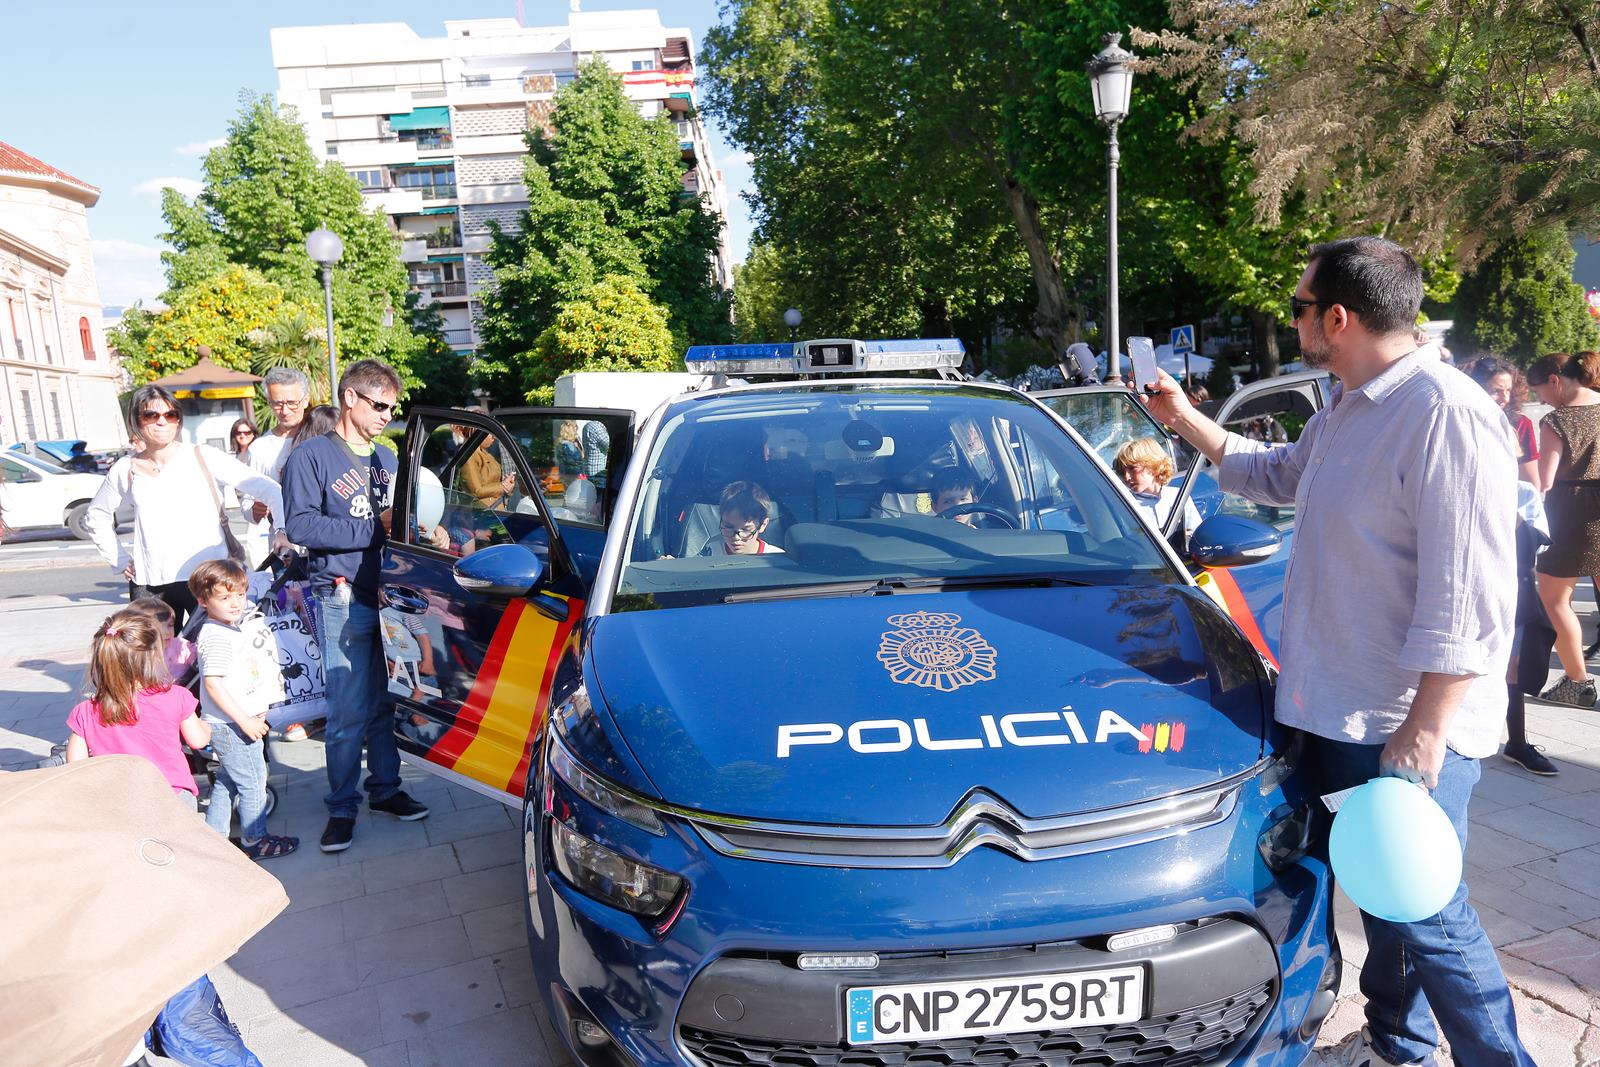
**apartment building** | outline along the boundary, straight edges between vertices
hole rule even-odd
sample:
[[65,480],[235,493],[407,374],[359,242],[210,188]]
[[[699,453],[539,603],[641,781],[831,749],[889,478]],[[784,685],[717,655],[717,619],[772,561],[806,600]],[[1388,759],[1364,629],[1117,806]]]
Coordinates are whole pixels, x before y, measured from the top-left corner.
[[128,437],[117,396],[124,385],[121,372],[106,344],[86,213],[100,198],[100,189],[0,141],[0,447],[23,440],[84,439],[93,449],[125,446]]
[[[574,78],[577,63],[600,55],[622,76],[626,92],[647,118],[667,112],[676,124],[684,162],[684,195],[702,195],[709,209],[726,219],[726,194],[696,106],[692,37],[688,30],[663,27],[655,10],[573,12],[564,26],[532,27],[513,19],[446,20],[444,37],[422,37],[403,22],[273,29],[271,40],[281,103],[296,107],[315,153],[342,166],[360,182],[369,203],[384,210],[399,233],[412,288],[438,303],[451,347],[464,355],[475,350],[479,293],[493,282],[486,259],[492,220],[513,231],[527,202],[522,177],[526,130],[549,124],[556,90]],[[722,285],[731,287],[732,265],[725,242],[713,268]]]

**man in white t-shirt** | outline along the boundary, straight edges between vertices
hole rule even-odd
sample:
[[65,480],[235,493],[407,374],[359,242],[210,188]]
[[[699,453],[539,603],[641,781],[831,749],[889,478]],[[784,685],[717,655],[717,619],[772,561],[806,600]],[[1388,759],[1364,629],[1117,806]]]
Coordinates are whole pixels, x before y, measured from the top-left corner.
[[[257,471],[266,474],[281,484],[283,466],[291,439],[303,422],[309,406],[309,380],[302,371],[286,367],[275,367],[268,371],[263,380],[263,387],[276,422],[271,431],[258,437],[251,445],[248,452],[248,464]],[[247,504],[247,517],[253,522],[260,522],[267,517],[267,508],[262,502],[252,501]]]

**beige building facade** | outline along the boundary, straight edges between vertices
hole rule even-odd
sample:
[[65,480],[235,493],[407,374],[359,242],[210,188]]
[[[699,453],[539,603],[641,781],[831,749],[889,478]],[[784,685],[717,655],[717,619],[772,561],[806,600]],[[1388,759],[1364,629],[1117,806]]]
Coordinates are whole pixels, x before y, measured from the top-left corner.
[[101,307],[92,256],[87,213],[100,197],[98,188],[0,141],[0,448],[22,440],[85,439],[91,449],[126,446],[127,434],[117,396],[123,387],[122,374],[104,340]]
[[[707,208],[725,221],[727,197],[697,106],[692,35],[688,29],[664,27],[655,10],[570,12],[566,25],[535,27],[510,18],[446,21],[442,37],[423,37],[402,22],[273,29],[271,39],[281,103],[296,108],[316,156],[341,165],[362,184],[367,204],[385,213],[398,233],[412,288],[439,307],[450,346],[464,355],[475,350],[479,293],[494,283],[485,255],[490,243],[490,222],[514,231],[527,201],[522,179],[526,131],[548,123],[557,88],[573,79],[578,63],[598,55],[620,74],[625,92],[647,118],[665,113],[673,121],[683,159],[683,196],[701,196]],[[731,288],[732,265],[725,237],[711,270],[720,285]]]

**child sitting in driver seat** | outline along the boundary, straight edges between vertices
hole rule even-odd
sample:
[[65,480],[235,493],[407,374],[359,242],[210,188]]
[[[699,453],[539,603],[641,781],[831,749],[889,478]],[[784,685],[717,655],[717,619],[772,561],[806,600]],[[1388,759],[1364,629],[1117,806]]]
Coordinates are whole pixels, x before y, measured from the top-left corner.
[[771,522],[772,500],[757,482],[736,481],[723,488],[719,501],[720,535],[711,539],[699,554],[704,556],[759,554],[782,554],[784,550],[763,540],[762,536]]

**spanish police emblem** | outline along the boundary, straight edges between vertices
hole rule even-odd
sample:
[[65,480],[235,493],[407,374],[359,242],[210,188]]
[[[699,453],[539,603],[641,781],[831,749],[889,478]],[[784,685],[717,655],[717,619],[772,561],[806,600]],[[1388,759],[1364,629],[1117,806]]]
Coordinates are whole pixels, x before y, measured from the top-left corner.
[[959,614],[920,612],[892,615],[886,620],[892,628],[883,634],[877,655],[895,683],[949,692],[971,684],[995,680],[997,653],[976,629],[959,626]]

